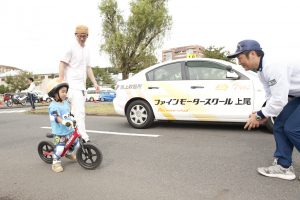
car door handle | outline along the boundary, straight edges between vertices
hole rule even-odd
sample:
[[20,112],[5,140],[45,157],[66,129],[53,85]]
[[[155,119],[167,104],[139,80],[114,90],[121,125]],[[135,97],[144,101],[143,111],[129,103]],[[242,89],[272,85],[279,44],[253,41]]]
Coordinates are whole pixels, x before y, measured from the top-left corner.
[[191,89],[200,89],[204,88],[204,86],[191,86]]
[[159,87],[150,87],[152,86],[148,87],[148,89],[159,89]]

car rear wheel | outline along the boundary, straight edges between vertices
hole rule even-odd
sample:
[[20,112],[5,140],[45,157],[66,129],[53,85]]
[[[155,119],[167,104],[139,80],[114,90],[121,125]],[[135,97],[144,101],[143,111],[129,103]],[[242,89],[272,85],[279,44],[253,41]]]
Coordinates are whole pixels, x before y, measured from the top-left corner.
[[52,101],[51,98],[46,98],[46,102],[49,103]]
[[151,106],[146,102],[142,100],[137,100],[130,103],[126,111],[126,116],[129,123],[132,127],[140,129],[147,128],[152,125],[152,124],[154,120],[154,115]]
[[92,102],[94,101],[94,98],[92,97],[90,97],[89,101]]

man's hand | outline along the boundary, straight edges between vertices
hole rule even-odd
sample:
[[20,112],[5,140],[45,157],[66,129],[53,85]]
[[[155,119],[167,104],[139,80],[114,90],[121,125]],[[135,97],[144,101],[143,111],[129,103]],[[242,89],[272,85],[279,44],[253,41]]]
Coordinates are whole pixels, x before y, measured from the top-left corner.
[[64,82],[64,79],[59,77],[58,80],[59,83]]
[[260,124],[261,125],[264,124],[268,121],[268,117],[262,119],[258,121],[256,118],[257,114],[255,111],[254,114],[253,112],[250,116],[249,114],[249,118],[245,126],[244,125],[244,129],[252,130],[250,129],[254,128],[258,128]]
[[96,91],[96,92],[100,92],[100,86],[96,83],[95,85],[94,83],[94,87]]
[[68,127],[73,126],[73,121],[65,119],[64,121],[63,119],[61,123],[66,126]]
[[260,124],[260,120],[259,122],[256,118],[256,113],[252,113],[249,117],[249,118],[246,123],[244,127],[244,129],[246,129],[250,130],[254,128],[258,128]]

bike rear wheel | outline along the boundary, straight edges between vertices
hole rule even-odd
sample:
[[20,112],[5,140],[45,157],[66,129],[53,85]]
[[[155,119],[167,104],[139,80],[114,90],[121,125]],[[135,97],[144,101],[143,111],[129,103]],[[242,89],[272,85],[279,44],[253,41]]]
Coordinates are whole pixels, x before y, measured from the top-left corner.
[[39,143],[38,148],[38,153],[41,159],[45,162],[49,164],[52,164],[53,160],[53,152],[55,147],[53,143],[47,141],[43,141]]
[[92,170],[96,168],[101,164],[103,157],[102,152],[94,145],[90,143],[84,143],[77,151],[76,155],[77,161],[83,168],[87,169]]
[[5,102],[7,107],[12,107],[13,103],[12,100],[9,100]]
[[25,101],[21,101],[21,105],[24,106],[26,105],[26,99]]

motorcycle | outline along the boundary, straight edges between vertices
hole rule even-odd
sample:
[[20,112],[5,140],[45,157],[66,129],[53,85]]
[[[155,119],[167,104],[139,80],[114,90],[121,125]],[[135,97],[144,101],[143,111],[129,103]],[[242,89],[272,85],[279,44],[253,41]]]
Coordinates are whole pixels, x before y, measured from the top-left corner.
[[13,94],[9,100],[5,101],[6,106],[8,107],[12,107],[14,103],[15,104],[17,104],[15,105],[19,104],[23,106],[25,106],[28,98],[29,97],[25,94],[21,94],[22,93],[18,94]]

